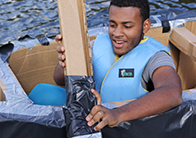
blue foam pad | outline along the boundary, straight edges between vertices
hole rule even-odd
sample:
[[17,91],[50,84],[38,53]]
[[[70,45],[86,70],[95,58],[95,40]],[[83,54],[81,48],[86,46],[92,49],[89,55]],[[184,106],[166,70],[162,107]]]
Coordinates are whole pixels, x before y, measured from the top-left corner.
[[49,84],[39,83],[41,84],[36,85],[33,89],[28,96],[34,103],[34,104],[45,105],[61,106],[66,105],[66,89],[62,88],[61,87]]

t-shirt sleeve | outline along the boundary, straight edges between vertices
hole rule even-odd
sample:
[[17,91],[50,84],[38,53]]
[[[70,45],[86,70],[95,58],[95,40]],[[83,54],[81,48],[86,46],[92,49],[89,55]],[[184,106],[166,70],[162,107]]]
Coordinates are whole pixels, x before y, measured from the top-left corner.
[[143,88],[149,91],[152,91],[154,88],[152,81],[152,76],[155,70],[160,67],[165,66],[170,66],[174,68],[175,70],[175,66],[173,60],[170,55],[166,52],[165,51],[162,51],[158,52],[153,56],[152,57],[147,64],[143,72],[142,77],[142,82],[141,80]]

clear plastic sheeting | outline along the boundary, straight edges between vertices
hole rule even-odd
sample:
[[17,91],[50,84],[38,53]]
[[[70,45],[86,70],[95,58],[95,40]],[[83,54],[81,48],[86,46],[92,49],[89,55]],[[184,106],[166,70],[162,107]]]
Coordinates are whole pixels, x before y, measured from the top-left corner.
[[[65,107],[45,106],[38,105],[34,105],[33,103],[28,97],[16,80],[11,71],[4,62],[0,59],[0,78],[7,88],[7,89],[8,90],[4,91],[4,95],[5,101],[0,102],[0,124],[4,122],[12,122],[16,121],[19,122],[34,123],[42,126],[46,126],[50,128],[57,128],[61,129],[65,127],[66,126],[65,119],[64,115]],[[17,131],[17,128],[12,129]],[[10,137],[8,133],[7,137]]]

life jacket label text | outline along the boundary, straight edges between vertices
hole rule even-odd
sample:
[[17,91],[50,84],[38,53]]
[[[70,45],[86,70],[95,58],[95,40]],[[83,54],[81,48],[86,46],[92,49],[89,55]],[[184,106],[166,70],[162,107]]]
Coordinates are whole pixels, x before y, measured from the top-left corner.
[[127,78],[134,77],[134,69],[119,69],[119,78]]

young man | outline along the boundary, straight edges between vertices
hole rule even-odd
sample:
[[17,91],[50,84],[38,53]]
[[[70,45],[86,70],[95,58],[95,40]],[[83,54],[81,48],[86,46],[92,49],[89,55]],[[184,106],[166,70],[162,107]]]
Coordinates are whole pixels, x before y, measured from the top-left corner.
[[[148,116],[162,113],[182,103],[181,91],[181,83],[179,77],[176,72],[171,56],[169,54],[169,49],[152,38],[144,36],[150,28],[151,23],[149,19],[149,4],[147,0],[111,0],[109,11],[109,27],[108,34],[103,34],[98,36],[94,44],[93,51],[93,63],[94,77],[96,86],[96,90],[92,90],[92,93],[96,96],[98,104],[92,109],[90,114],[86,118],[89,126],[91,126],[98,122],[98,124],[94,129],[97,131],[107,125],[113,127],[124,121],[128,121]],[[58,35],[55,40],[61,45],[57,47],[59,64],[56,68],[54,75],[54,78],[57,84],[64,85],[63,67],[66,67],[64,62],[65,58],[62,54],[65,50],[61,43],[62,36]],[[126,100],[130,100],[133,99],[137,99],[117,109],[108,109],[102,106],[101,103]]]

